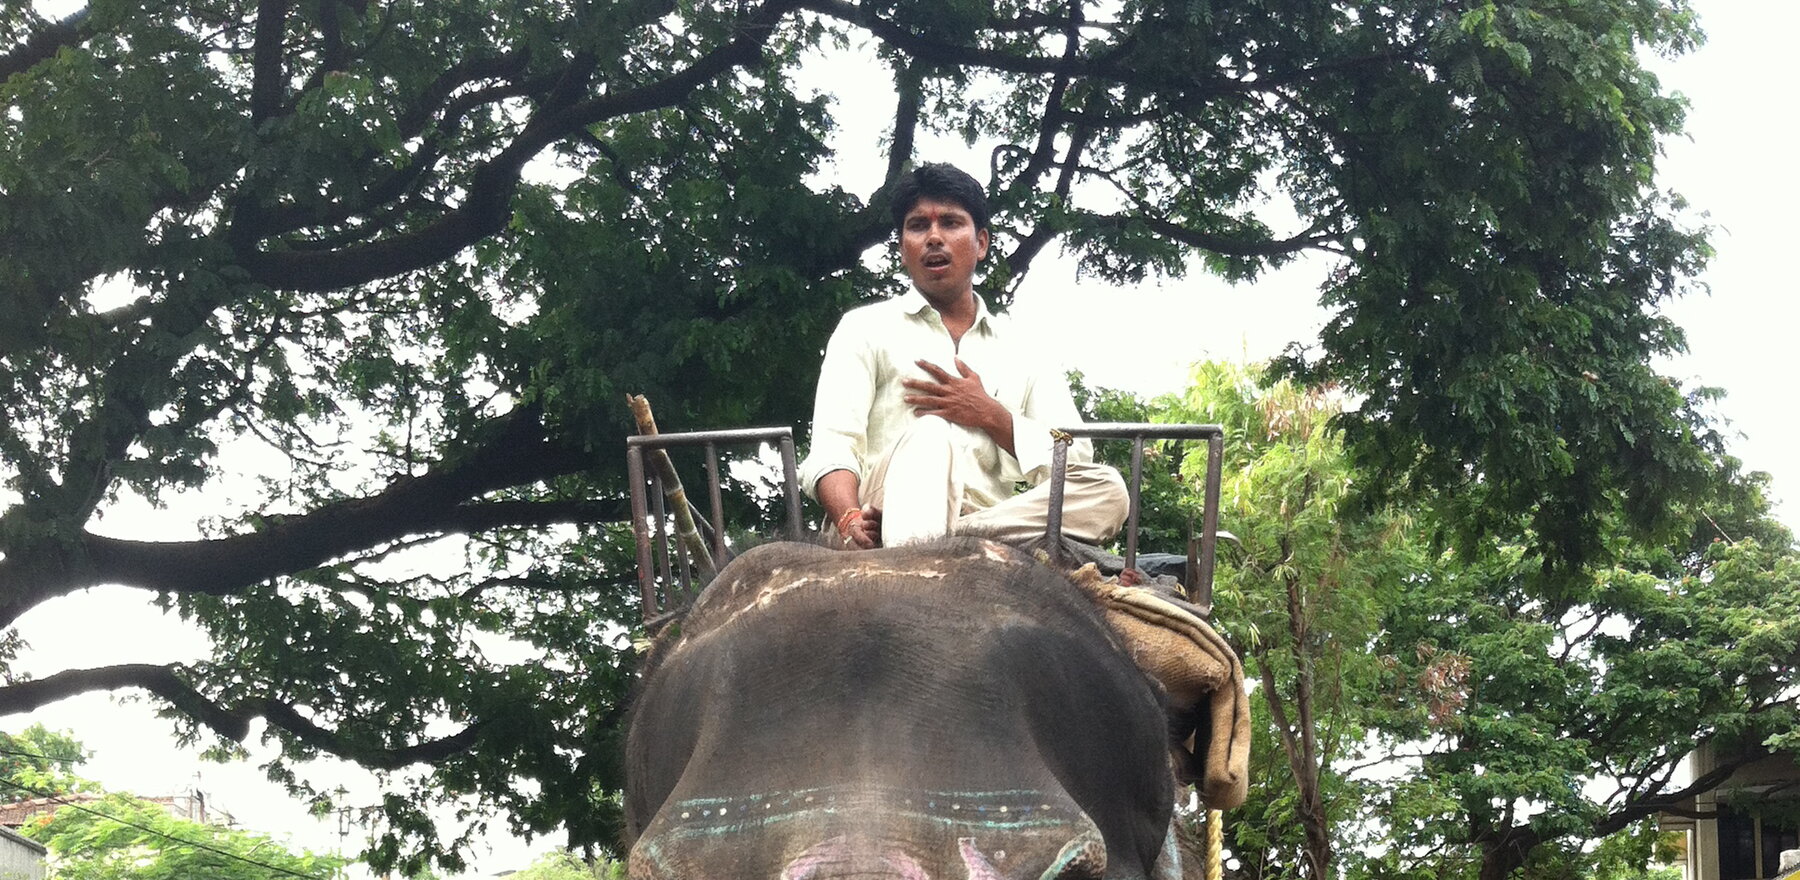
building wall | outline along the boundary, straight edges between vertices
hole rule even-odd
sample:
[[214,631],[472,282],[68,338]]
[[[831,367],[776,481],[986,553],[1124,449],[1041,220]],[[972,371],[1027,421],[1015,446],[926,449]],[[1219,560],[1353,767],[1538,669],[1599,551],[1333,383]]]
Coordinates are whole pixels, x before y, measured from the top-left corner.
[[40,844],[22,837],[8,829],[0,828],[0,880],[43,880],[46,876],[45,848]]
[[[1691,844],[1689,848],[1690,871],[1688,875],[1693,880],[1719,880],[1719,851],[1718,820],[1709,818],[1695,820],[1693,829],[1690,833]],[[1717,808],[1715,792],[1706,792],[1697,796],[1695,801],[1697,809],[1707,812],[1714,812]]]
[[[1716,813],[1731,794],[1756,796],[1763,791],[1780,788],[1800,778],[1800,767],[1793,759],[1783,756],[1769,756],[1739,768],[1717,791],[1697,794],[1690,807],[1701,814]],[[1711,818],[1689,819],[1664,815],[1660,824],[1666,830],[1686,830],[1689,835],[1684,880],[1721,880],[1721,837],[1719,820]],[[1709,771],[1715,765],[1711,747],[1703,745],[1688,757],[1689,778]],[[1765,852],[1761,877],[1770,878],[1780,876],[1778,867]]]

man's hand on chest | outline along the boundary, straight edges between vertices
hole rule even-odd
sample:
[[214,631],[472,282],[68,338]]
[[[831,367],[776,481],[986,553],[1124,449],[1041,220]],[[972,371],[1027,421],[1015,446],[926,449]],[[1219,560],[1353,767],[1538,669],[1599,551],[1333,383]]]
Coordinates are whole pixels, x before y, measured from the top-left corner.
[[1010,447],[1011,433],[1011,413],[989,394],[980,376],[958,357],[954,362],[957,372],[953,374],[937,365],[922,359],[915,362],[930,378],[925,380],[903,379],[902,384],[906,390],[904,401],[918,416],[935,415],[949,422],[981,430],[987,433],[1004,447]]

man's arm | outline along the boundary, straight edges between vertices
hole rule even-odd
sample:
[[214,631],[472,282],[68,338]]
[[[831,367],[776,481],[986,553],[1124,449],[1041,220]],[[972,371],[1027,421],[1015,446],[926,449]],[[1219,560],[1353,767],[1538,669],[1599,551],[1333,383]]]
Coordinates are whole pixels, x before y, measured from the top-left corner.
[[869,413],[875,389],[875,371],[867,335],[852,315],[846,315],[828,341],[816,389],[808,453],[798,466],[801,488],[823,504],[825,500],[820,485],[826,475],[841,470],[851,476],[853,489],[865,463]]
[[[1015,431],[1023,438],[1020,451],[1015,453],[1021,479],[1032,485],[1037,485],[1048,479],[1052,456],[1051,429],[1080,425],[1084,421],[1072,395],[1068,382],[1060,368],[1051,364],[1044,364],[1029,376],[1020,410],[1015,415]],[[1093,461],[1093,445],[1091,439],[1076,439],[1068,450],[1068,463]]]
[[879,545],[879,511],[862,511],[859,517],[849,517],[851,511],[859,510],[860,470],[867,457],[868,421],[876,386],[876,354],[867,334],[866,322],[859,321],[854,312],[842,319],[828,342],[816,391],[810,451],[800,468],[803,487],[822,504],[829,522],[851,545],[867,549]]
[[[862,510],[859,503],[860,480],[854,472],[839,469],[832,471],[820,477],[816,485],[816,494],[829,519],[847,542],[862,549],[871,549],[879,545],[880,509]],[[858,516],[850,516],[852,511],[859,511]]]

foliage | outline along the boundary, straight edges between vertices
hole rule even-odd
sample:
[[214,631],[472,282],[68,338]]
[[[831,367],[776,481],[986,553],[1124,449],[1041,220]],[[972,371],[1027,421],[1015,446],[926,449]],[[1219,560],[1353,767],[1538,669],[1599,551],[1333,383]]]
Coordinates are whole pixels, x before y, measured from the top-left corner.
[[568,851],[558,850],[544,854],[525,869],[509,875],[516,880],[621,880],[624,876],[624,866],[622,862],[612,862],[604,860],[584,861]]
[[[1223,543],[1214,597],[1216,619],[1256,679],[1251,801],[1229,815],[1229,833],[1245,877],[1327,876],[1332,865],[1350,877],[1643,877],[1657,840],[1654,814],[1722,784],[1732,769],[1772,748],[1793,753],[1792,732],[1800,727],[1800,560],[1791,535],[1768,511],[1762,474],[1740,474],[1732,458],[1713,459],[1709,490],[1679,506],[1677,538],[1656,544],[1619,525],[1609,531],[1611,564],[1546,581],[1525,545],[1489,541],[1455,553],[1441,543],[1448,504],[1433,501],[1370,512],[1345,503],[1371,473],[1353,464],[1332,422],[1333,396],[1270,379],[1258,369],[1201,364],[1187,392],[1147,403],[1101,390],[1089,405],[1103,419],[1213,423],[1226,431],[1220,524],[1238,539]],[[1153,448],[1146,453],[1148,530],[1167,536],[1196,520],[1203,451]],[[1720,769],[1683,782],[1676,765],[1702,744],[1719,757]]]
[[[1407,520],[1399,515],[1353,516],[1345,503],[1357,475],[1333,418],[1342,410],[1341,396],[1271,377],[1263,368],[1204,363],[1196,365],[1187,391],[1151,402],[1141,413],[1115,412],[1114,417],[1220,425],[1224,429],[1220,523],[1234,538],[1222,543],[1213,596],[1215,617],[1245,660],[1247,675],[1255,681],[1252,802],[1231,814],[1232,847],[1254,877],[1334,877],[1337,854],[1357,841],[1362,804],[1374,793],[1371,785],[1350,778],[1343,769],[1361,760],[1375,701],[1368,700],[1384,673],[1370,648],[1398,581],[1417,568],[1419,552]],[[1143,504],[1164,519],[1200,521],[1207,448],[1195,442],[1179,454],[1165,444],[1146,452],[1152,477]],[[1102,407],[1115,409],[1126,402],[1115,398]]]
[[[1715,474],[1739,500],[1751,499],[1758,516],[1729,541],[1719,530],[1736,519],[1725,506],[1701,502],[1681,511],[1695,529],[1693,538],[1664,546],[1630,543],[1615,533],[1617,563],[1551,591],[1532,588],[1531,564],[1522,548],[1498,546],[1472,563],[1443,558],[1423,576],[1409,579],[1386,616],[1379,651],[1392,660],[1392,692],[1440,694],[1441,707],[1416,697],[1383,723],[1393,751],[1420,753],[1420,782],[1452,801],[1456,808],[1400,832],[1392,859],[1446,841],[1480,853],[1482,879],[1498,880],[1520,867],[1585,861],[1583,843],[1620,832],[1691,795],[1715,788],[1736,768],[1800,724],[1796,659],[1800,657],[1800,562],[1790,536],[1756,500],[1755,482],[1737,478],[1728,459]],[[1720,769],[1683,783],[1675,772],[1680,761],[1704,743],[1717,754]]]
[[[1317,349],[1287,368],[1354,394],[1345,437],[1375,486],[1443,502],[1442,528],[1470,548],[1495,535],[1567,572],[1621,550],[1613,526],[1666,531],[1670,498],[1698,497],[1708,435],[1686,396],[1650,370],[1681,338],[1658,310],[1707,255],[1652,179],[1658,139],[1678,132],[1682,112],[1633,53],[1687,49],[1698,34],[1682,0],[1607,0],[1558,6],[1491,0],[1454,11],[1437,2],[1158,5],[777,0],[733,4],[206,0],[181,5],[95,0],[60,22],[11,3],[0,23],[0,500],[0,624],[99,583],[142,588],[213,637],[206,663],[75,669],[0,685],[0,712],[24,712],[77,692],[138,687],[155,694],[184,738],[233,754],[258,719],[281,753],[268,772],[323,809],[337,805],[306,782],[305,760],[335,754],[387,775],[372,864],[457,869],[468,840],[490,824],[603,849],[618,840],[616,738],[634,662],[625,633],[636,613],[623,537],[622,392],[648,393],[666,430],[801,422],[809,406],[821,343],[843,309],[896,288],[891,266],[869,253],[888,236],[884,194],[928,133],[959,135],[990,149],[996,247],[983,292],[1004,307],[1053,243],[1107,280],[1202,269],[1240,279],[1312,250],[1339,261],[1323,296],[1341,310]],[[894,80],[893,118],[880,154],[833,143],[835,98],[797,85],[796,71],[822,53],[866,42]],[[96,525],[131,502],[198,498],[210,512],[189,540],[149,541]],[[1297,225],[1279,230],[1256,211],[1268,197],[1294,206]],[[428,807],[453,803],[460,818],[438,825]]]
[[52,880],[186,880],[203,877],[209,880],[272,880],[290,877],[331,878],[347,862],[337,857],[295,851],[265,835],[237,831],[172,816],[163,806],[129,796],[115,794],[79,807],[66,807],[24,829],[26,835],[44,844],[50,851]]
[[1596,880],[1679,880],[1684,874],[1666,840],[1669,836],[1684,837],[1681,832],[1658,832],[1655,819],[1645,819],[1602,840],[1596,845],[1584,849],[1541,848],[1523,869],[1522,876],[1531,880],[1558,880],[1562,878],[1581,877]]
[[73,774],[74,767],[85,761],[88,755],[84,747],[66,731],[52,731],[40,724],[33,724],[17,734],[0,732],[0,804],[75,792],[86,787],[86,782]]

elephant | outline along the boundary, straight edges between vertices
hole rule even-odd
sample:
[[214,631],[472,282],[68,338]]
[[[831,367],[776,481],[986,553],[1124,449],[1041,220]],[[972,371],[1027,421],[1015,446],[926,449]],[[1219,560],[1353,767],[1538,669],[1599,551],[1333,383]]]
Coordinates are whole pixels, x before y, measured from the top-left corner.
[[750,549],[727,565],[647,657],[627,732],[625,809],[632,880],[763,878],[786,880],[1070,880],[1180,876],[1171,827],[1176,789],[1169,756],[1170,731],[1161,690],[1136,665],[1070,577],[1021,550],[982,538],[954,537],[923,545],[848,553],[802,543],[772,543]]

